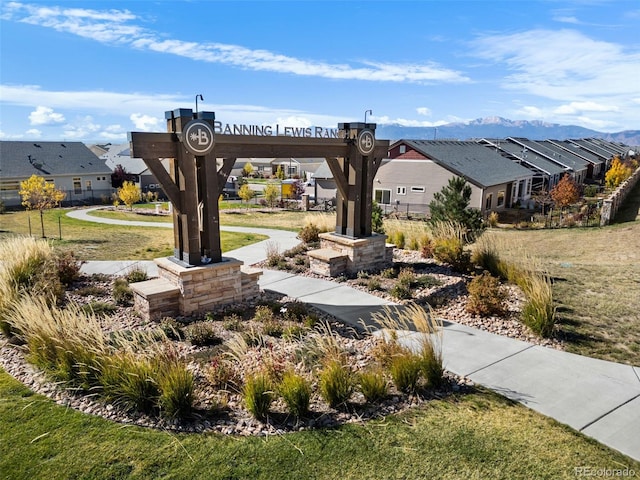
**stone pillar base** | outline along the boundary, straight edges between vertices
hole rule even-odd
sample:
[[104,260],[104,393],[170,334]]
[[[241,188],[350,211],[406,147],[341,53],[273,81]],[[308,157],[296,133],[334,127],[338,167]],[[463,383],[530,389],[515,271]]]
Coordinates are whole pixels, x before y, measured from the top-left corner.
[[334,277],[344,274],[354,275],[361,271],[382,269],[392,264],[394,245],[386,243],[386,235],[376,234],[363,238],[352,238],[330,232],[320,234],[320,249],[308,252],[311,270],[315,273],[322,275]]
[[134,305],[140,314],[147,320],[156,320],[168,315],[189,315],[209,312],[231,305],[255,298],[260,294],[258,280],[262,272],[259,268],[244,267],[243,262],[233,258],[225,258],[220,262],[202,266],[184,267],[166,258],[154,259],[158,266],[159,278],[137,283],[131,285],[134,295]]

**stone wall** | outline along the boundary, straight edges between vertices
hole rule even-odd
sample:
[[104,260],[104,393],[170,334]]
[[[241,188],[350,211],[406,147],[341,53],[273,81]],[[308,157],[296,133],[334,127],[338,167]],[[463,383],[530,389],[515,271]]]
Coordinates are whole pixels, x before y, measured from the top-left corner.
[[620,207],[630,192],[635,186],[640,178],[640,167],[638,167],[628,179],[621,183],[609,197],[603,201],[603,205],[601,211],[601,216],[600,225],[602,226],[609,225],[615,217]]
[[335,277],[342,274],[355,275],[360,271],[375,270],[384,268],[392,263],[394,246],[386,243],[386,235],[375,234],[369,237],[359,238],[348,237],[329,232],[320,234],[320,249],[311,251],[308,254],[310,261],[310,269],[316,273],[327,276]]
[[149,320],[156,320],[164,316],[177,314],[188,315],[213,311],[225,306],[236,304],[255,298],[260,294],[258,279],[262,273],[260,269],[245,267],[242,261],[226,257],[220,262],[202,266],[184,267],[166,258],[155,259],[158,266],[159,278],[139,283],[133,284],[135,307],[143,317]]

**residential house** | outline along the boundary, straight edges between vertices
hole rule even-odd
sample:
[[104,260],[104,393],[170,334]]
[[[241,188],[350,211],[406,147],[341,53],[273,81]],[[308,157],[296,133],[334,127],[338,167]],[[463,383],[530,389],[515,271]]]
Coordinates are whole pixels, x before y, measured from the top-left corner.
[[528,169],[506,158],[501,154],[474,141],[434,140],[399,140],[390,146],[388,160],[383,161],[374,180],[374,198],[378,203],[409,211],[426,211],[435,193],[440,192],[452,177],[463,177],[472,188],[470,207],[477,208],[484,214],[509,208],[518,204],[525,204],[530,201],[533,173]]
[[[165,199],[166,197],[160,183],[148,168],[144,161],[139,158],[132,158],[130,155],[130,143],[123,144],[115,144],[95,145],[90,147],[95,153],[99,153],[103,149],[103,153],[99,155],[105,162],[108,167],[113,171],[120,165],[129,174],[134,178],[134,181],[139,187],[143,193],[151,192],[157,193],[159,198]],[[168,171],[168,160],[161,161]]]
[[551,139],[548,142],[589,162],[588,165],[587,180],[600,180],[604,177],[606,162],[600,157],[582,148],[578,145],[569,140],[560,141]]
[[55,184],[56,188],[67,193],[63,203],[74,205],[86,203],[98,203],[112,194],[111,181],[111,169],[85,145],[79,142],[0,141],[0,198],[6,206],[17,206],[21,205],[20,183],[33,175],[38,175]]
[[299,178],[303,181],[309,180],[324,161],[324,158],[240,158],[236,159],[231,175],[241,176],[245,164],[250,163],[254,169],[255,172],[259,177],[275,175],[280,166],[286,178]]
[[538,154],[534,151],[530,151],[526,148],[514,142],[503,139],[482,139],[477,142],[493,149],[509,159],[531,170],[533,174],[532,187],[532,192],[546,191],[550,191],[559,181],[566,172],[567,168],[548,160],[545,156]]
[[572,153],[560,148],[556,145],[550,142],[535,141],[523,138],[509,137],[507,140],[517,144],[528,152],[532,152],[543,157],[552,162],[557,164],[563,168],[573,177],[577,184],[583,184],[587,177],[589,170],[590,162]]

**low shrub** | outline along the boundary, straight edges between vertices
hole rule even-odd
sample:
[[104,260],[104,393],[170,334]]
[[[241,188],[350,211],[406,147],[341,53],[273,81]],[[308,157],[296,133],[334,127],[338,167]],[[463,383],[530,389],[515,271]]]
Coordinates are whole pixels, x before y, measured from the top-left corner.
[[265,264],[269,267],[276,267],[280,264],[285,262],[286,264],[284,256],[280,253],[277,245],[273,242],[267,242],[266,249],[266,260]]
[[268,306],[264,305],[259,305],[261,306],[256,307],[253,319],[255,321],[264,323],[276,320],[275,319],[275,315],[272,309]]
[[382,286],[380,280],[374,277],[372,277],[367,281],[366,286],[368,290],[373,291],[378,291],[382,289]]
[[398,390],[406,393],[416,391],[420,377],[422,365],[420,356],[409,351],[405,351],[404,353],[393,357],[389,369],[390,374],[394,384]]
[[361,372],[358,377],[359,381],[359,388],[368,403],[375,403],[385,398],[388,393],[388,385],[383,373],[380,371],[372,371]]
[[165,317],[160,320],[159,325],[160,330],[165,334],[168,339],[173,340],[181,340],[184,338],[184,334],[182,330],[182,325],[172,317]]
[[223,326],[226,330],[233,331],[243,331],[245,324],[241,317],[237,314],[228,314],[223,319]]
[[216,388],[229,391],[239,391],[239,388],[242,383],[242,379],[230,361],[220,356],[217,356],[212,359],[205,372],[207,380]]
[[208,346],[217,345],[222,343],[222,339],[217,335],[214,323],[203,321],[205,322],[196,322],[186,326],[183,330],[185,339],[195,346]]
[[498,279],[487,272],[484,272],[480,275],[474,276],[468,286],[469,298],[466,306],[466,310],[473,315],[485,316],[498,315],[503,315],[506,310],[505,302],[507,297],[506,293]]
[[285,315],[285,319],[292,321],[301,322],[308,316],[309,310],[306,304],[297,300],[292,301],[287,303],[281,307],[280,312]]
[[464,244],[463,240],[456,238],[451,237],[447,238],[435,238],[434,243],[433,258],[441,262],[449,265],[453,268],[459,271],[465,271],[469,269],[470,258],[469,254],[464,250]]
[[283,375],[277,389],[279,394],[283,399],[290,413],[297,417],[303,417],[308,413],[311,396],[311,387],[308,381],[303,377],[288,369]]
[[305,244],[313,243],[319,241],[319,234],[321,233],[318,227],[314,224],[307,224],[299,231],[298,236]]
[[84,305],[81,307],[83,312],[94,315],[103,316],[107,316],[112,314],[117,311],[117,306],[111,303],[107,302],[98,301],[94,301]]
[[334,408],[344,404],[349,400],[353,392],[353,376],[350,368],[346,366],[338,359],[328,361],[320,372],[319,377],[319,390],[322,397],[329,405],[330,407]]
[[272,384],[268,376],[262,373],[259,373],[254,375],[250,375],[246,378],[243,390],[244,399],[247,410],[256,418],[263,421],[268,415],[272,403],[274,399],[274,393]]
[[139,265],[134,265],[136,266],[131,267],[125,276],[128,283],[133,283],[145,281],[149,278],[145,270]]
[[72,252],[64,252],[62,253],[56,253],[54,257],[55,266],[59,280],[63,285],[68,286],[74,281],[78,279],[80,275],[80,270],[83,263],[86,262],[77,260]]
[[263,328],[262,330],[264,335],[268,335],[269,336],[278,338],[283,335],[284,328],[282,324],[276,318],[269,320],[263,322]]
[[411,288],[404,283],[399,281],[389,290],[389,294],[395,298],[402,300],[407,300],[413,298],[413,293]]
[[287,327],[282,331],[282,338],[291,341],[297,340],[303,337],[307,331],[307,328],[301,325],[291,325]]
[[425,237],[421,242],[420,247],[421,257],[424,258],[433,258],[434,256],[434,244],[432,240],[428,237]]
[[118,305],[126,306],[131,304],[133,300],[133,291],[129,285],[129,282],[124,278],[115,278],[113,285],[113,297],[115,301]]

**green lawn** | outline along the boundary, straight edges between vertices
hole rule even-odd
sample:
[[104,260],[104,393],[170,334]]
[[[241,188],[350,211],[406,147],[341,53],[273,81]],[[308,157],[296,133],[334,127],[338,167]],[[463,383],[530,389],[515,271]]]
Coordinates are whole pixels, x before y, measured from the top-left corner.
[[[121,226],[82,221],[68,217],[65,209],[56,209],[44,212],[44,226],[45,236],[50,239],[56,249],[72,251],[80,260],[147,260],[172,255],[174,242],[172,228]],[[29,222],[31,222],[31,234],[36,237],[42,236],[39,213],[35,212],[26,212],[10,212],[0,215],[0,238],[17,235],[30,235]],[[228,251],[268,238],[263,235],[225,232],[221,232],[222,251]],[[131,219],[158,221],[158,217],[114,212],[114,216]],[[171,223],[170,217],[164,217],[162,221]]]
[[383,478],[422,479],[550,479],[575,478],[574,467],[621,468],[625,466],[640,472],[640,464],[524,407],[484,391],[431,402],[425,406],[386,419],[333,429],[302,432],[264,438],[228,436],[213,434],[178,434],[122,425],[71,410],[33,393],[0,369],[0,477],[11,479],[158,479],[379,479]]

